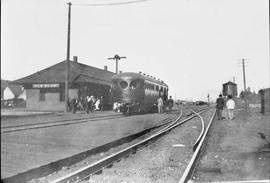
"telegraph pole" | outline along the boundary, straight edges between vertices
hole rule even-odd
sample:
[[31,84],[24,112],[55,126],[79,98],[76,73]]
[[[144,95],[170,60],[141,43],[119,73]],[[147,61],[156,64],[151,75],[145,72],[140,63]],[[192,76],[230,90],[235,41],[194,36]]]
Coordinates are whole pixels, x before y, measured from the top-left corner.
[[247,100],[246,89],[246,85],[245,70],[245,60],[243,57],[242,62],[243,73],[244,87],[244,94],[245,106],[247,109],[248,105]]
[[116,74],[118,74],[118,60],[125,59],[127,58],[125,57],[120,57],[120,56],[116,54],[114,57],[110,58],[107,59],[110,60],[115,60],[116,62]]
[[68,112],[68,105],[69,93],[68,89],[69,91],[69,80],[70,64],[70,27],[71,21],[70,23],[71,15],[71,5],[72,5],[70,1],[68,4],[67,2],[68,6],[68,26],[67,43],[67,48],[66,65],[66,71],[65,88],[65,112]]
[[207,106],[208,105],[209,107],[210,103],[209,97],[210,98],[209,92],[207,96],[208,102]]

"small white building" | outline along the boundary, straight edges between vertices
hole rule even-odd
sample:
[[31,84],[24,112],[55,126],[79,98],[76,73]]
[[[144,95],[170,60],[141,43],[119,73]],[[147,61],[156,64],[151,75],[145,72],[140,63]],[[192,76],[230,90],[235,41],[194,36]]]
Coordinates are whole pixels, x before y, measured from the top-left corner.
[[5,102],[18,99],[22,99],[25,100],[26,98],[26,93],[24,87],[22,85],[18,85],[10,84],[9,81],[1,80],[1,107],[2,105],[2,101],[4,106]]
[[15,98],[15,95],[8,86],[4,88],[6,89],[3,90],[3,99],[6,100],[10,100]]

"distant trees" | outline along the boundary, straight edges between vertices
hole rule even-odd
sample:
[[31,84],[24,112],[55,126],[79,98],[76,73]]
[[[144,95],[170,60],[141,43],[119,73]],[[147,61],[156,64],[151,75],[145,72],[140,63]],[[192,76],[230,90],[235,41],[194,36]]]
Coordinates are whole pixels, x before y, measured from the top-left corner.
[[[246,95],[247,99],[249,102],[250,103],[255,103],[259,102],[259,94],[255,92],[256,91],[251,92],[251,88],[249,86],[246,91]],[[239,95],[239,97],[240,99],[244,100],[245,92],[242,90]]]

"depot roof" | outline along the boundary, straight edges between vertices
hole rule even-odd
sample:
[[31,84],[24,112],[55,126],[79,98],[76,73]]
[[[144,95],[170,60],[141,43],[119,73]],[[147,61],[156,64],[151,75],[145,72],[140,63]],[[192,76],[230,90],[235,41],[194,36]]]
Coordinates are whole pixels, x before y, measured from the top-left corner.
[[[106,85],[110,85],[110,82],[111,78],[115,73],[105,70],[97,68],[80,63],[72,61],[70,61],[70,67],[69,82],[77,83],[82,82],[88,82],[102,84]],[[67,61],[63,61],[61,62],[56,64],[43,70],[39,71],[35,73],[12,82],[14,84],[22,84],[43,83],[64,83],[66,78],[66,65]]]

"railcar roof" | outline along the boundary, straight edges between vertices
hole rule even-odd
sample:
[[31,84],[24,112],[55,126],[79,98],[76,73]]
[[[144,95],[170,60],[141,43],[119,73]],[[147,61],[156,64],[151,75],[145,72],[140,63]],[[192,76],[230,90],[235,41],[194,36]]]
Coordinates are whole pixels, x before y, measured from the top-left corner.
[[142,74],[130,72],[124,72],[126,73],[121,73],[113,76],[112,79],[112,80],[117,79],[119,79],[123,77],[132,77],[146,80],[156,83],[160,85],[162,85],[168,87],[168,85],[163,82],[158,80]]

